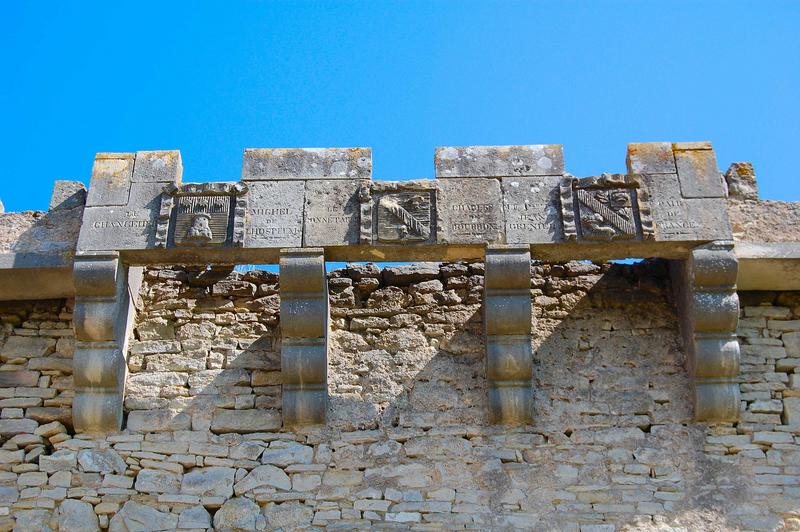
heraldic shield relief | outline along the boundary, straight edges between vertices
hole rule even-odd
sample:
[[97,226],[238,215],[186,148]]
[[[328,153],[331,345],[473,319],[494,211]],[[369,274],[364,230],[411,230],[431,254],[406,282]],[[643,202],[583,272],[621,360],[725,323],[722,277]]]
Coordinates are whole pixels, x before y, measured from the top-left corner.
[[562,215],[565,237],[569,240],[598,241],[625,240],[640,240],[653,238],[653,229],[647,192],[638,176],[619,174],[603,174],[602,176],[579,179],[566,177],[561,184],[561,193]]
[[211,247],[240,246],[243,238],[244,216],[246,209],[246,198],[247,186],[240,183],[206,183],[202,184],[187,184],[179,187],[172,185],[167,186],[162,195],[161,211],[156,236],[156,245],[160,247]]

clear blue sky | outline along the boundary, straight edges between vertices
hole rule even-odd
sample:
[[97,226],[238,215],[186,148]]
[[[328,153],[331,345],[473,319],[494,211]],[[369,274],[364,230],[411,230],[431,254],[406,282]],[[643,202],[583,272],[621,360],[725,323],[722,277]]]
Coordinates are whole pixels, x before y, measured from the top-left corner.
[[625,145],[631,141],[712,140],[723,171],[731,161],[753,160],[765,198],[800,200],[796,174],[800,120],[800,2],[589,1],[583,2],[471,2],[467,1],[321,2],[35,2],[5,0],[0,7],[0,195],[8,210],[45,209],[54,179],[88,180],[95,151],[182,150],[185,181],[237,180],[244,147],[373,146],[375,179],[432,178],[434,145],[564,143],[567,169],[577,176],[624,169]]

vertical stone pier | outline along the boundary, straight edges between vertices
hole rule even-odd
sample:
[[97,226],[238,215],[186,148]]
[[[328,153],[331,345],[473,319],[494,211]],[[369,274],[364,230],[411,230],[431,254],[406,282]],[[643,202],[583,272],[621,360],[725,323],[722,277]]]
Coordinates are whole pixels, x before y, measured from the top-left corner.
[[133,303],[141,282],[141,268],[127,269],[121,264],[117,253],[87,253],[76,256],[74,266],[74,280],[76,292],[74,319],[76,346],[74,357],[74,375],[75,395],[73,403],[73,419],[76,432],[105,432],[121,430],[122,426],[127,344],[134,313]]
[[288,427],[299,425],[325,424],[327,408],[327,364],[329,307],[325,269],[324,251],[321,247],[301,249],[282,249],[280,259],[280,297],[282,346],[281,351],[281,368],[283,384],[282,396],[284,425]]
[[740,389],[737,379],[740,363],[740,350],[736,335],[739,311],[739,301],[736,289],[738,266],[731,242],[716,242],[693,250],[688,260],[682,264],[682,278],[679,282],[683,289],[682,300],[683,330],[688,357],[689,373],[693,377],[695,417],[697,421],[719,422],[739,420]]
[[489,417],[491,422],[501,424],[528,423],[532,421],[532,395],[531,384],[532,374],[530,270],[530,252],[527,246],[491,246],[486,249],[484,291],[484,319],[486,350],[486,371],[489,384]]

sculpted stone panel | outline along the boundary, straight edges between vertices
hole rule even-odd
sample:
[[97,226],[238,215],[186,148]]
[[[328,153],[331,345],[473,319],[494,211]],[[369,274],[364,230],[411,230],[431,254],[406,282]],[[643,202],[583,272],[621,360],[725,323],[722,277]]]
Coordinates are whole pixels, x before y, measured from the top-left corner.
[[161,201],[158,226],[156,232],[156,247],[212,247],[241,246],[244,238],[244,221],[247,205],[247,185],[242,183],[203,183],[178,186],[171,184],[166,186],[161,197]]
[[360,244],[397,244],[434,243],[436,239],[436,187],[433,181],[409,181],[405,182],[364,182],[358,192],[360,207]]
[[640,240],[653,238],[653,229],[650,212],[648,191],[642,187],[638,175],[604,174],[598,177],[589,177],[581,179],[565,178],[561,184],[561,199],[564,233],[567,239],[585,241]]

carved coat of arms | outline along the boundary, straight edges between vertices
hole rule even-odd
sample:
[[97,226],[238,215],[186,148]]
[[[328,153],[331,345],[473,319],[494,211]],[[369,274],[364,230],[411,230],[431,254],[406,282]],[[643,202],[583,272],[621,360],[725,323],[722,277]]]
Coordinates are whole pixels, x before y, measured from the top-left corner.
[[202,183],[204,184],[168,185],[163,192],[159,221],[156,231],[156,246],[161,247],[209,247],[242,246],[244,231],[244,217],[246,210],[246,198],[247,186],[241,183]]
[[429,242],[436,236],[433,226],[435,218],[435,189],[426,182],[373,182],[362,186],[359,192],[359,198],[361,205],[361,243],[402,243]]
[[604,174],[602,176],[577,179],[569,177],[564,179],[561,184],[561,203],[565,237],[569,240],[598,241],[627,240],[638,240],[654,238],[647,192],[636,175]]

